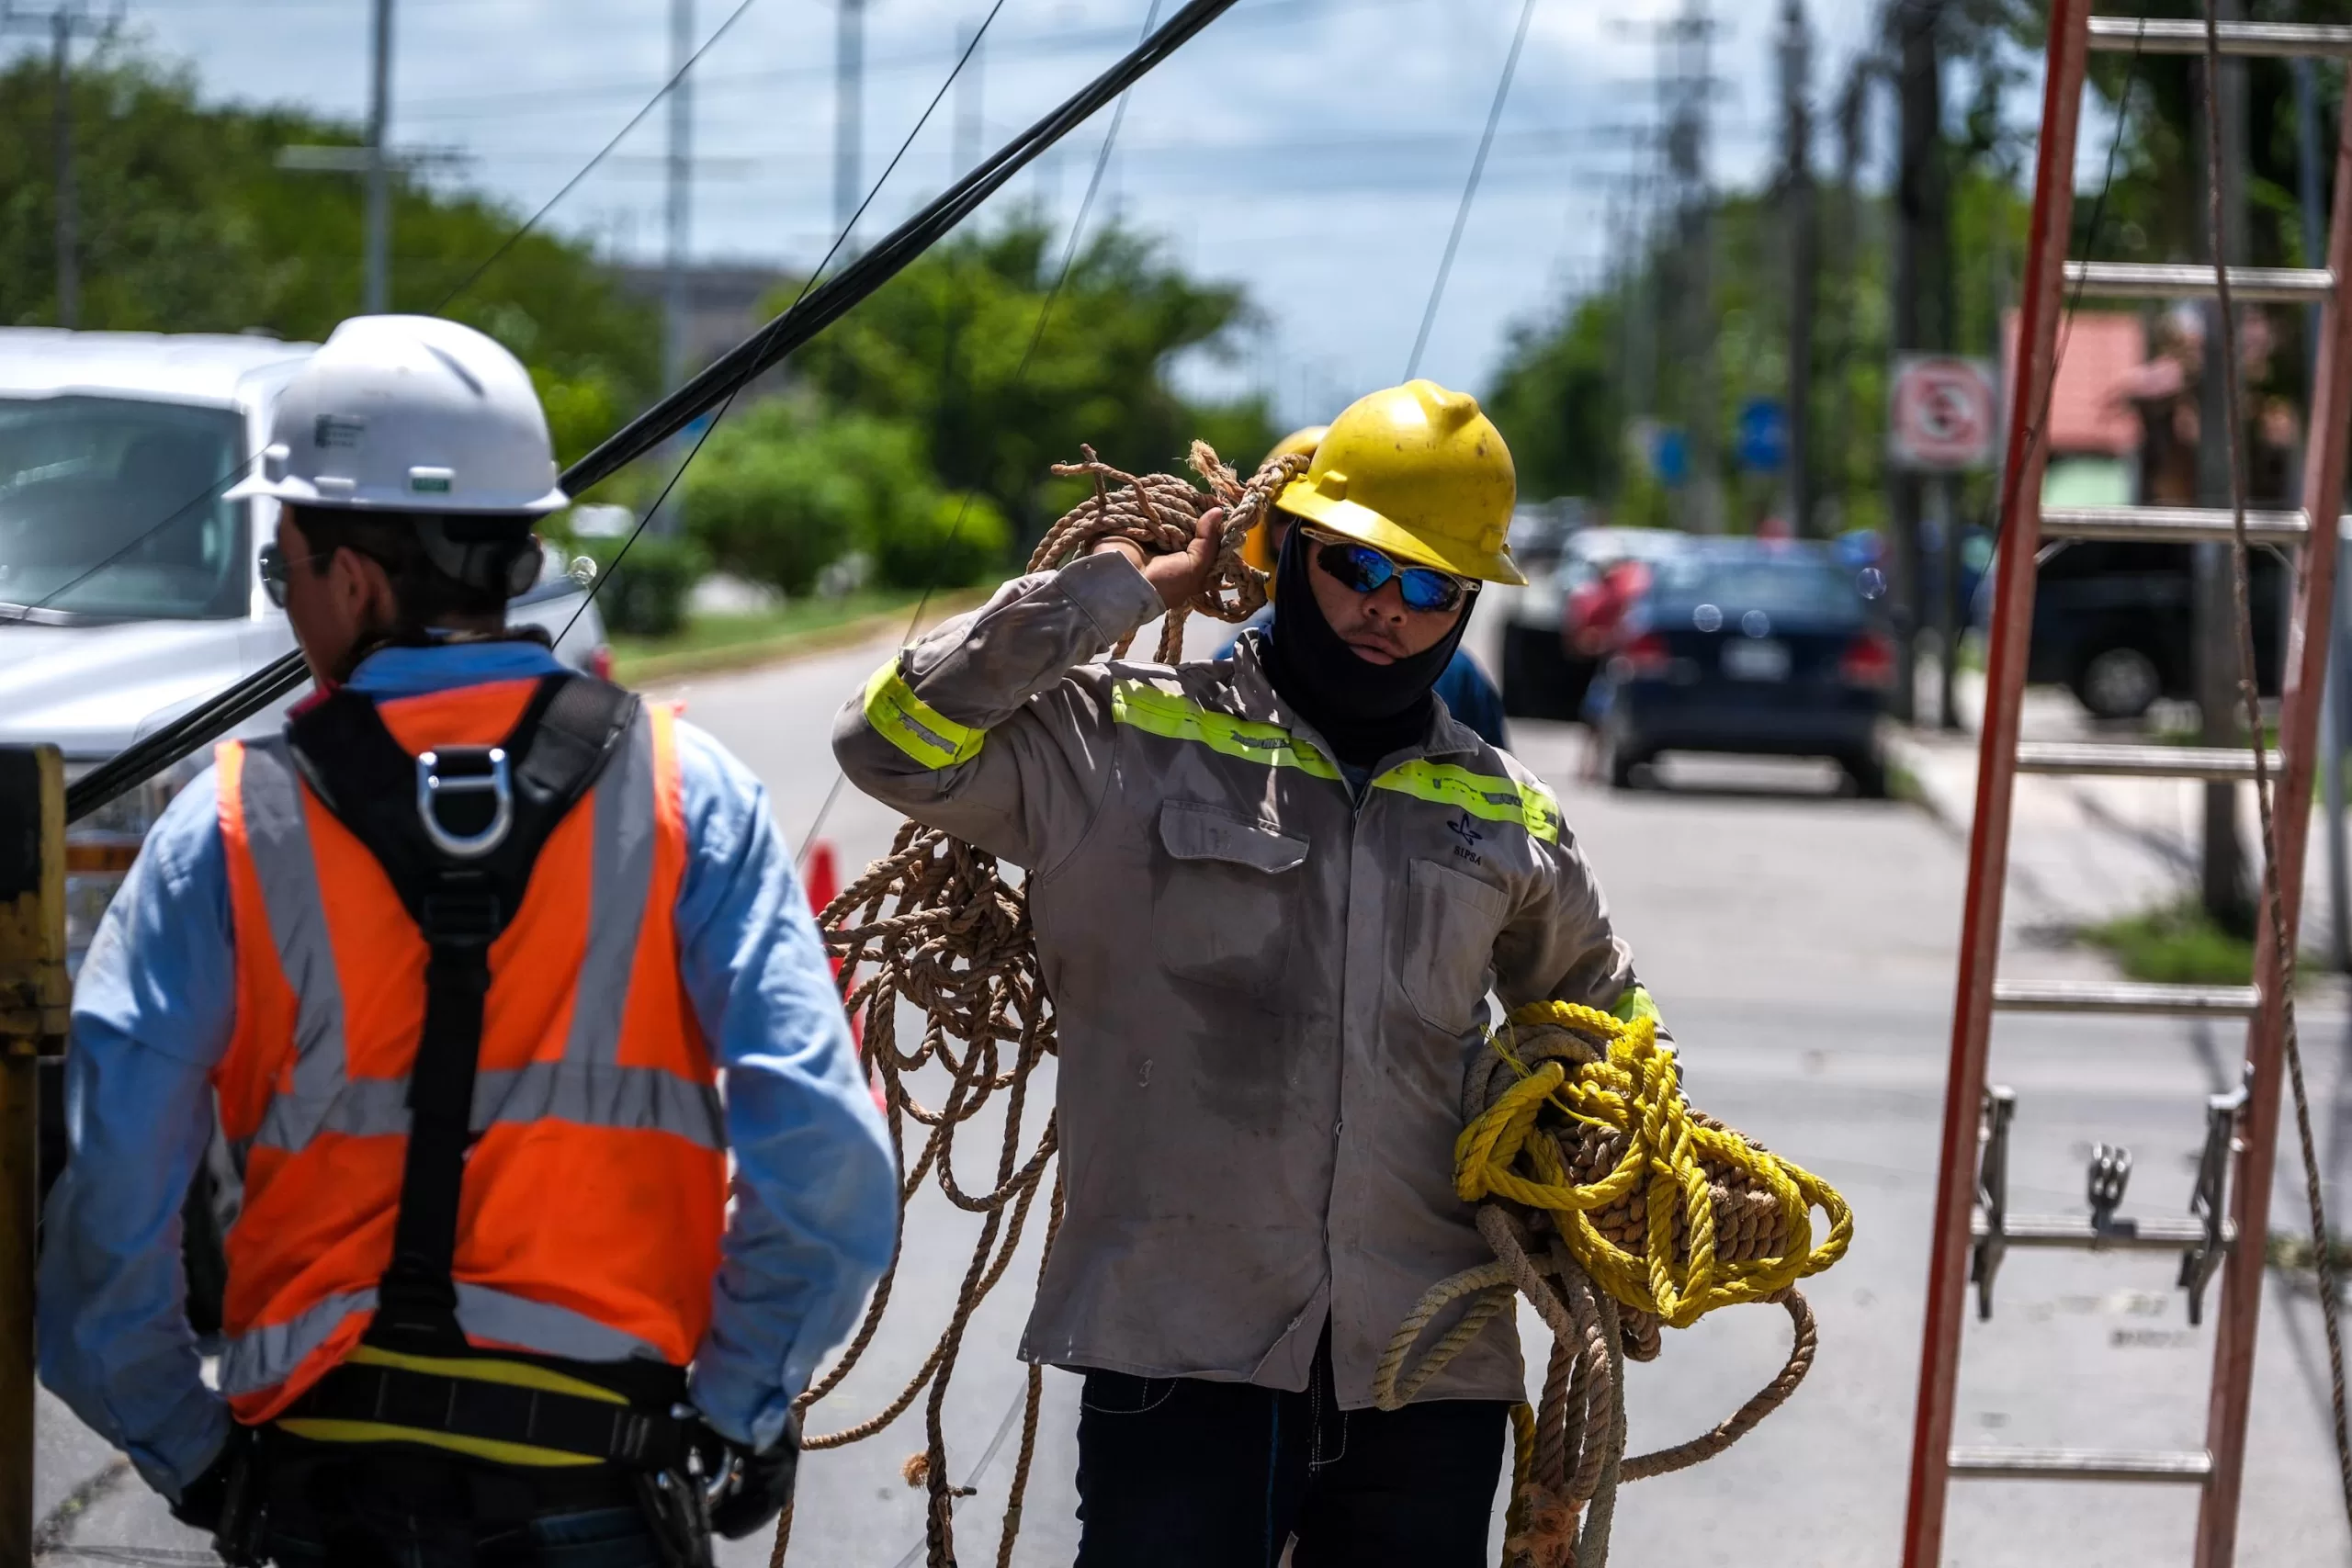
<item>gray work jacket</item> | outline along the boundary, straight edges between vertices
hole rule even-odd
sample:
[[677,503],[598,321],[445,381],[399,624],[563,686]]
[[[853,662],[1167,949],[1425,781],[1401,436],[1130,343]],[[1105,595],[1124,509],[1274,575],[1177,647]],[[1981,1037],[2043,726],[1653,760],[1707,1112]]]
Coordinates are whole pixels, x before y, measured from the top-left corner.
[[[1162,610],[1156,593],[1125,557],[1109,553],[1006,583],[981,610],[948,622],[892,658],[839,716],[834,750],[849,779],[876,798],[1020,865],[1059,1030],[1058,1103],[1068,1208],[1021,1350],[1031,1362],[1303,1389],[1328,1316],[1340,1406],[1370,1406],[1374,1367],[1399,1320],[1431,1283],[1492,1257],[1452,1185],[1464,1069],[1481,1043],[1489,988],[1508,1006],[1552,998],[1609,1009],[1648,1008],[1594,877],[1536,777],[1439,709],[1421,743],[1382,761],[1358,801],[1314,731],[1272,692],[1254,634],[1227,658],[1202,664],[1086,663]],[[1503,1314],[1419,1397],[1521,1399],[1524,1378],[1510,1314]]]

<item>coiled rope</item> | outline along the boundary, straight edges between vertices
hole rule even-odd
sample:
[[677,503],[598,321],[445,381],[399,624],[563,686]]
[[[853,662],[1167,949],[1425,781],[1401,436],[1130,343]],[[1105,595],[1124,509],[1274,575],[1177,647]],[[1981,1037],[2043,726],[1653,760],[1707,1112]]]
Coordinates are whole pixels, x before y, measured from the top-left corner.
[[[1505,1541],[1505,1562],[1516,1568],[1604,1568],[1618,1482],[1672,1472],[1720,1454],[1784,1403],[1811,1369],[1816,1325],[1795,1282],[1835,1264],[1851,1241],[1851,1211],[1829,1185],[1686,1105],[1674,1057],[1646,1016],[1628,1021],[1572,1003],[1539,1003],[1516,1010],[1466,1077],[1454,1178],[1497,1260],[1456,1274],[1429,1290],[1400,1324],[1374,1375],[1375,1404],[1399,1409],[1523,1293],[1555,1336],[1540,1404],[1514,1407],[1514,1479]],[[1625,1461],[1622,1363],[1657,1356],[1660,1325],[1684,1328],[1722,1305],[1770,1302],[1792,1317],[1792,1349],[1779,1374],[1721,1425],[1687,1443]],[[1407,1370],[1409,1354],[1442,1312],[1465,1299],[1470,1305],[1423,1358]],[[1815,1247],[1812,1210],[1828,1216],[1827,1235]]]
[[[818,916],[828,949],[842,959],[840,983],[846,1010],[864,1018],[863,1052],[880,1082],[901,1179],[899,1244],[842,1358],[796,1402],[803,1412],[835,1391],[874,1342],[888,1310],[905,1241],[904,1209],[928,1183],[982,1223],[949,1322],[931,1352],[902,1389],[869,1418],[802,1439],[807,1451],[840,1448],[888,1429],[925,1393],[925,1448],[905,1463],[907,1483],[927,1488],[926,1557],[932,1568],[954,1562],[953,1507],[962,1490],[950,1483],[942,1420],[947,1391],[972,1316],[1008,1270],[1058,1145],[1050,1109],[1033,1140],[1024,1128],[1033,1074],[1057,1044],[1053,1006],[1043,981],[1023,894],[1003,877],[995,856],[951,835],[903,822],[888,854],[875,861]],[[1205,493],[1171,474],[1129,475],[1099,462],[1088,448],[1083,461],[1054,471],[1092,478],[1092,494],[1054,525],[1030,564],[1043,570],[1112,537],[1131,539],[1150,555],[1182,549],[1194,538],[1200,515],[1222,504],[1216,570],[1199,596],[1168,613],[1160,644],[1163,660],[1176,657],[1186,615],[1194,610],[1227,621],[1244,620],[1265,602],[1264,579],[1240,558],[1241,536],[1306,462],[1294,457],[1267,464],[1245,484],[1204,443],[1193,443],[1190,464],[1210,488]],[[1040,1368],[1028,1369],[1021,1438],[998,1545],[998,1568],[1009,1568],[1034,1456],[1043,1384]],[[974,1192],[957,1177],[953,1159],[956,1134],[995,1103],[1003,1107],[992,1185]],[[909,1076],[935,1064],[950,1076],[946,1094],[935,1111],[915,1098]],[[1044,1252],[1049,1257],[1063,1211],[1058,1172],[1047,1203]],[[794,1519],[789,1507],[779,1520],[770,1567],[784,1563]],[[922,1015],[921,1031],[909,1045],[898,1028],[901,1001]],[[910,1160],[909,1123],[925,1129]]]

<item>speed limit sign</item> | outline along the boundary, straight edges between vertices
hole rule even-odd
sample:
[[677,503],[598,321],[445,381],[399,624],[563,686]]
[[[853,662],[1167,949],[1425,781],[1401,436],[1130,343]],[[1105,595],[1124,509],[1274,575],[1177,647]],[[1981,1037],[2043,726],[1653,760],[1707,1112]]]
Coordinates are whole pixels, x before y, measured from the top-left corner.
[[1952,356],[1908,355],[1897,357],[1892,388],[1889,429],[1891,459],[1900,468],[1943,471],[1980,468],[1990,464],[1997,420],[1995,372],[1990,360]]

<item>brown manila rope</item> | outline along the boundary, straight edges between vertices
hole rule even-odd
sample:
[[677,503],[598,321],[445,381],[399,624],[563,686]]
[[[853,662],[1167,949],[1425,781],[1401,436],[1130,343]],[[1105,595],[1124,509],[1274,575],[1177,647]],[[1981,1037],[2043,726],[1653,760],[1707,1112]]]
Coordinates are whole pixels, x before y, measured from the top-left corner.
[[[983,1219],[949,1323],[924,1361],[898,1394],[865,1421],[802,1439],[808,1452],[838,1448],[881,1433],[926,1393],[925,1448],[907,1461],[904,1478],[929,1492],[925,1546],[930,1568],[954,1563],[953,1506],[965,1490],[950,1483],[942,1420],[946,1393],[971,1317],[1009,1268],[1057,1145],[1050,1108],[1032,1145],[1023,1133],[1032,1077],[1057,1043],[1052,1004],[1043,983],[1023,895],[1002,878],[995,857],[953,836],[907,821],[890,847],[819,915],[828,949],[842,960],[840,980],[847,1010],[865,1019],[864,1055],[882,1080],[888,1122],[902,1175],[899,1245],[842,1357],[796,1402],[802,1412],[835,1391],[873,1343],[888,1306],[904,1240],[903,1210],[930,1178],[955,1206]],[[1183,620],[1193,612],[1239,623],[1265,604],[1265,579],[1240,558],[1242,537],[1307,462],[1297,456],[1271,461],[1245,483],[1204,443],[1193,443],[1190,464],[1210,488],[1205,493],[1172,474],[1129,475],[1095,459],[1054,468],[1055,474],[1091,478],[1093,493],[1053,525],[1029,563],[1033,572],[1060,564],[1107,538],[1128,538],[1154,556],[1185,548],[1210,507],[1224,506],[1215,570],[1200,593],[1166,615],[1158,656],[1171,663],[1181,653]],[[952,1160],[955,1134],[1001,1095],[1005,1119],[990,1188],[973,1193],[956,1178]],[[997,1551],[998,1568],[1009,1568],[1034,1458],[1042,1390],[1041,1369],[1029,1367],[1021,1438]],[[951,1077],[944,1099],[934,1111],[914,1098],[909,1076],[935,1062]],[[902,1000],[924,1017],[912,1047],[902,1047],[897,1020]],[[1047,1206],[1045,1248],[1049,1256],[1063,1208],[1057,1174]],[[794,1516],[788,1506],[778,1523],[770,1568],[782,1568]],[[926,1128],[913,1159],[908,1159],[908,1123]]]

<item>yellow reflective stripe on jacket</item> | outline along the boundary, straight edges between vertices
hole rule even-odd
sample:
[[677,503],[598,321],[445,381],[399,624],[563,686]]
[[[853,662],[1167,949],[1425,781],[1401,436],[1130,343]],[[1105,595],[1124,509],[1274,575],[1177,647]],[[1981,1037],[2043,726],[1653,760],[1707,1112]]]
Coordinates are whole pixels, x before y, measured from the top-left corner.
[[1205,745],[1213,750],[1272,768],[1292,767],[1319,778],[1336,781],[1341,776],[1330,761],[1279,727],[1212,711],[1179,694],[1170,694],[1139,681],[1122,680],[1114,684],[1114,720],[1158,736]]
[[1645,1019],[1662,1026],[1662,1017],[1650,993],[1643,986],[1635,985],[1622,992],[1609,1010],[1612,1016],[1622,1021],[1632,1022]]
[[1550,843],[1559,840],[1562,818],[1555,796],[1540,784],[1523,784],[1512,778],[1475,773],[1461,766],[1421,759],[1403,763],[1373,781],[1373,788],[1395,791],[1434,803],[1456,807],[1482,819],[1516,823],[1532,837]]
[[871,728],[926,769],[942,770],[970,760],[979,750],[986,736],[985,730],[961,725],[944,717],[922,700],[900,676],[895,654],[868,679],[864,713]]

